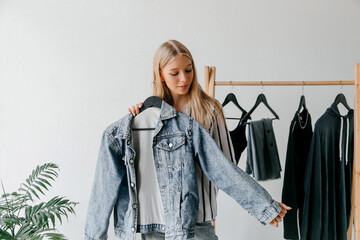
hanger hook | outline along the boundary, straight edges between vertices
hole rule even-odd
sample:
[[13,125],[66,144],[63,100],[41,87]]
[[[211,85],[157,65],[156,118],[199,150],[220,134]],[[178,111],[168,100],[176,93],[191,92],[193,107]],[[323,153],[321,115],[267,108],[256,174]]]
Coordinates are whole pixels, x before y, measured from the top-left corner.
[[230,81],[231,88],[231,92],[234,88],[234,84],[233,86],[232,81]]
[[340,85],[341,85],[340,89],[340,93],[342,93],[343,87],[342,80],[340,80]]
[[305,83],[306,82],[302,81],[303,82],[302,89],[302,95],[304,95],[304,87]]

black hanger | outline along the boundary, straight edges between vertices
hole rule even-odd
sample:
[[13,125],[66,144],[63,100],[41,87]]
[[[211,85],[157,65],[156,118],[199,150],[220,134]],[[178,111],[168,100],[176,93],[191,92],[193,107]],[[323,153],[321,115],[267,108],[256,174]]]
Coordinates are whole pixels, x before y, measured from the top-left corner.
[[305,109],[306,109],[306,104],[305,97],[303,94],[300,99],[299,108],[298,106],[297,112],[301,112],[300,111],[302,107]]
[[147,108],[154,107],[161,108],[162,103],[162,99],[156,96],[152,96],[148,97],[143,103],[143,106],[140,108],[139,113],[140,113],[147,109]]
[[[140,113],[147,109],[151,107],[161,108],[162,103],[162,99],[156,96],[150,96],[143,102],[143,106],[140,108],[139,113]],[[155,130],[155,128],[132,128],[133,131],[144,131]]]
[[229,93],[225,98],[223,103],[222,104],[223,107],[227,105],[229,102],[233,102],[243,113],[245,111],[239,104],[237,100],[235,95],[233,93]]
[[[239,104],[236,97],[233,93],[229,93],[225,98],[223,103],[222,104],[223,107],[227,105],[229,102],[233,102],[237,108],[243,112],[246,112]],[[225,118],[228,119],[234,119],[239,120],[242,118]]]
[[251,109],[243,118],[243,119],[247,119],[257,107],[261,102],[266,106],[275,117],[277,119],[279,119],[279,117],[273,109],[268,105],[265,95],[261,93],[262,94],[259,94],[255,103],[255,104]]
[[336,105],[339,105],[337,104],[342,103],[344,107],[348,110],[352,110],[351,109],[348,105],[345,97],[344,94],[341,93],[337,95],[334,102],[335,102]]

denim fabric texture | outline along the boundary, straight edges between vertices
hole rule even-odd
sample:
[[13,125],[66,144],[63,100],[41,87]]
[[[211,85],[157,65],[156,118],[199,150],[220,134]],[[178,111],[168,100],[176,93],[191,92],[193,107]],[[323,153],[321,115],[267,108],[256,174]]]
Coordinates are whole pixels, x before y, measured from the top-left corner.
[[[193,240],[217,240],[218,238],[215,233],[214,231],[214,227],[211,223],[211,221],[204,221],[206,222],[201,222],[196,224],[195,229],[195,234],[194,238],[191,239]],[[165,236],[164,233],[156,232],[149,232],[151,233],[142,234],[141,237],[142,240],[165,240]]]
[[226,158],[208,132],[197,122],[191,118],[181,113],[177,113],[175,109],[163,101],[158,122],[153,137],[153,151],[157,177],[159,183],[165,218],[165,225],[156,224],[137,226],[137,194],[134,161],[136,154],[132,146],[132,135],[131,124],[133,116],[129,114],[107,127],[103,134],[89,204],[85,227],[85,240],[100,240],[107,239],[107,234],[110,215],[114,210],[114,223],[115,233],[120,239],[127,240],[136,239],[136,232],[142,233],[156,231],[165,233],[165,238],[175,240],[193,238],[198,212],[198,195],[195,166],[196,160],[210,181],[233,198],[246,210],[255,217],[263,224],[269,223],[280,213],[281,207],[271,197],[266,190],[251,177]]

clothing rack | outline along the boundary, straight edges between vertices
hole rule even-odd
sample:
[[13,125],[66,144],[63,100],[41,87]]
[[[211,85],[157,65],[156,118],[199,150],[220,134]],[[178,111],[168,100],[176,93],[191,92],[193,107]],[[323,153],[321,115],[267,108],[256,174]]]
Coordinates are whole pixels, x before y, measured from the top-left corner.
[[281,86],[303,86],[326,85],[354,85],[354,159],[353,168],[352,191],[352,208],[351,212],[350,223],[347,234],[347,239],[350,240],[352,236],[352,228],[354,224],[354,240],[360,240],[360,64],[355,64],[354,77],[354,81],[350,80],[328,81],[219,81],[215,81],[216,68],[213,66],[204,66],[204,74],[205,92],[214,98],[215,92],[215,86]]

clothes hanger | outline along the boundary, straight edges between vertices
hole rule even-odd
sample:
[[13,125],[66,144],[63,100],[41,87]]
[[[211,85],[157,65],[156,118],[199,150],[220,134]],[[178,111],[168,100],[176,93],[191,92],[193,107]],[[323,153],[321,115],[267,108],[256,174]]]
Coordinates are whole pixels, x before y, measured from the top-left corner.
[[300,112],[301,108],[303,107],[304,110],[308,108],[306,108],[306,103],[304,93],[304,82],[303,80],[302,91],[302,95],[300,99],[300,102],[298,107],[297,112]]
[[229,102],[233,102],[243,113],[245,111],[239,104],[236,97],[233,93],[229,93],[225,98],[223,103],[222,104],[223,107],[227,105]]
[[337,105],[340,103],[342,103],[344,107],[348,110],[352,110],[351,109],[347,103],[346,99],[344,95],[345,94],[339,93],[336,97],[334,103],[335,101],[336,106]]
[[276,112],[268,105],[265,95],[262,93],[260,94],[259,94],[256,101],[254,106],[251,109],[243,118],[243,119],[247,119],[253,112],[256,109],[260,103],[263,103],[270,111],[275,117],[275,119],[280,119]]
[[[233,93],[229,93],[225,98],[223,103],[222,104],[223,107],[227,105],[230,102],[234,103],[240,111],[245,112],[246,112],[239,104],[236,97]],[[241,118],[229,118],[231,117],[227,118],[226,116],[226,119],[237,120],[241,120]]]
[[140,108],[139,113],[140,113],[147,109],[151,107],[161,108],[162,103],[162,99],[156,96],[152,96],[148,97],[143,103],[143,106]]
[[301,112],[300,111],[303,106],[304,111],[306,108],[307,110],[306,105],[305,97],[303,94],[300,99],[300,102],[298,107],[297,112]]
[[[143,106],[140,108],[139,113],[139,114],[145,110],[149,108],[154,107],[161,109],[162,103],[162,99],[156,96],[150,96],[143,102]],[[155,130],[155,128],[132,128],[133,131],[144,131]]]

